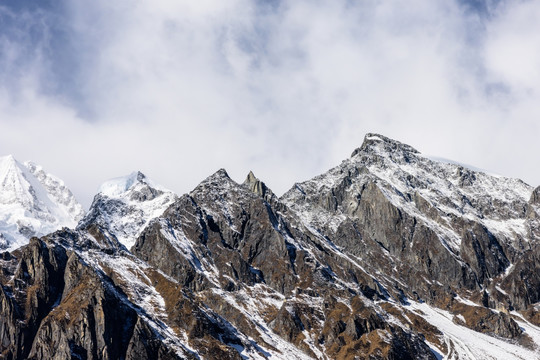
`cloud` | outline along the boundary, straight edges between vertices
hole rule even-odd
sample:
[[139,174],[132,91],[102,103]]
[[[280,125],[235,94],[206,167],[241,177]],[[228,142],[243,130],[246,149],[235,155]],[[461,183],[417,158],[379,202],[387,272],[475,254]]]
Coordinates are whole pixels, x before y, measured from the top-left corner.
[[1,32],[0,45],[0,153],[13,153],[17,158],[32,159],[67,181],[87,206],[101,181],[138,169],[180,194],[189,191],[205,177],[223,166],[239,182],[251,169],[278,193],[335,165],[361,144],[365,132],[377,131],[413,145],[424,152],[472,164],[504,175],[521,177],[535,184],[540,183],[540,172],[531,166],[539,149],[535,147],[540,55],[537,18],[540,7],[536,2],[483,2],[473,1],[435,2],[426,0],[400,1],[325,2],[313,1],[277,2],[239,0],[229,1],[98,1],[90,2],[74,1],[41,8],[0,8],[0,19],[10,22]]
[[486,66],[506,83],[515,90],[534,91],[539,84],[540,76],[540,35],[537,31],[540,27],[537,20],[540,15],[540,6],[533,1],[515,4],[509,3],[501,7],[496,19],[488,29],[489,36],[486,45]]

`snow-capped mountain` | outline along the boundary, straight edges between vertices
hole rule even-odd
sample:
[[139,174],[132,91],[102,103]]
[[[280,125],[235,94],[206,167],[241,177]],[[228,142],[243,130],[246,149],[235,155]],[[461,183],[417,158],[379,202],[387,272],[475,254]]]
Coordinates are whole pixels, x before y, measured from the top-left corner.
[[12,155],[0,157],[0,248],[4,250],[11,250],[28,243],[30,237],[44,235],[64,227],[75,227],[77,223],[84,215],[84,211],[71,192],[61,180],[46,172],[39,166],[31,162],[20,163]]
[[[339,220],[355,214],[357,203],[355,198],[367,184],[374,183],[395,206],[436,230],[446,244],[457,251],[461,242],[461,235],[456,228],[456,219],[462,218],[479,223],[493,233],[507,240],[519,241],[529,238],[525,222],[528,203],[534,189],[519,179],[512,179],[470,170],[459,165],[434,161],[424,156],[411,147],[380,135],[368,134],[361,148],[354,151],[351,157],[335,168],[311,180],[297,185],[284,195],[282,200],[311,223],[318,226],[327,226],[329,230],[335,230],[339,225]],[[422,201],[432,214],[426,214],[422,206],[418,206]],[[337,192],[341,192],[346,199],[339,199]],[[309,201],[297,201],[303,199],[310,195]]]
[[[417,280],[417,273],[409,280],[408,266],[413,262],[421,264],[426,277],[447,284],[455,284],[456,288],[473,290],[490,286],[491,279],[511,270],[512,264],[521,261],[521,252],[532,247],[535,243],[532,231],[539,226],[530,200],[534,189],[522,181],[473,171],[458,165],[432,161],[409,146],[377,134],[368,134],[361,148],[355,150],[350,158],[326,173],[295,186],[280,199],[297,214],[309,226],[318,229],[338,245],[350,252],[367,260],[371,252],[365,253],[371,242],[379,244],[386,252],[401,260],[384,271],[393,272],[397,278],[406,283]],[[378,267],[375,271],[381,271],[385,265],[373,258],[368,263]],[[434,286],[424,286],[429,292]],[[402,263],[402,258],[408,258],[408,262]],[[422,253],[422,259],[418,259],[418,253]]]
[[222,169],[201,182],[193,191],[179,197],[155,184],[139,172],[104,183],[89,212],[74,230],[64,229],[32,241],[18,251],[0,255],[0,354],[12,359],[283,359],[540,359],[540,188],[534,189],[521,181],[486,174],[457,165],[430,160],[410,146],[377,134],[369,134],[351,157],[322,175],[295,185],[280,199],[250,171],[244,183],[237,183]]
[[126,176],[112,179],[101,185],[98,193],[95,197],[88,213],[77,227],[83,228],[92,224],[97,224],[111,233],[128,249],[132,247],[140,233],[148,224],[151,220],[158,217],[177,199],[177,195],[153,182],[140,172],[136,171]]

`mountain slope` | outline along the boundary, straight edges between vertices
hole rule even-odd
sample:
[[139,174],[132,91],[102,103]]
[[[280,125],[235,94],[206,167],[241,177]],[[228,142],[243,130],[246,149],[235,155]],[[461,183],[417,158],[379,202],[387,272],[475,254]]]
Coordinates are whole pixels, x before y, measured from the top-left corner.
[[[424,157],[411,147],[379,135],[368,134],[363,145],[339,166],[309,181],[296,185],[280,199],[298,214],[306,224],[317,229],[337,245],[353,255],[361,257],[376,271],[382,271],[409,286],[402,289],[412,298],[413,294],[407,287],[423,297],[431,297],[430,292],[437,291],[439,281],[458,293],[462,290],[479,291],[493,284],[493,278],[504,275],[513,263],[521,261],[524,250],[533,248],[536,243],[530,229],[537,227],[537,220],[530,216],[532,188],[521,181],[474,172],[457,165],[436,162]],[[422,278],[428,279],[435,284],[425,283]]]
[[31,162],[21,163],[10,156],[0,157],[0,248],[10,250],[26,244],[31,236],[42,236],[65,226],[74,227],[84,214],[84,210],[61,180],[47,173],[39,166]]
[[296,185],[280,199],[251,172],[243,183],[234,182],[223,169],[205,179],[191,192],[179,197],[153,184],[140,172],[105,184],[95,199],[91,209],[75,230],[62,230],[35,240],[17,251],[2,254],[0,281],[0,348],[5,358],[180,359],[535,359],[540,355],[539,273],[538,221],[540,192],[517,180],[496,177],[428,159],[409,146],[379,135],[368,133],[361,147],[339,166],[315,178]]

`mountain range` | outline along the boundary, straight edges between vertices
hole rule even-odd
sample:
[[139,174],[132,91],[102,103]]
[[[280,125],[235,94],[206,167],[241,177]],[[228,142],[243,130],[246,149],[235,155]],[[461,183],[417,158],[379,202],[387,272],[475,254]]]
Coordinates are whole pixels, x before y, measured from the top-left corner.
[[63,183],[33,163],[19,163],[11,157],[0,158],[0,239],[4,252],[0,254],[0,359],[540,359],[540,191],[519,180],[491,175],[455,164],[431,160],[410,146],[377,134],[367,134],[361,146],[339,165],[310,180],[295,184],[280,198],[250,171],[243,183],[234,182],[223,168],[207,178],[189,193],[179,196],[156,184],[139,171],[104,183],[86,214]]

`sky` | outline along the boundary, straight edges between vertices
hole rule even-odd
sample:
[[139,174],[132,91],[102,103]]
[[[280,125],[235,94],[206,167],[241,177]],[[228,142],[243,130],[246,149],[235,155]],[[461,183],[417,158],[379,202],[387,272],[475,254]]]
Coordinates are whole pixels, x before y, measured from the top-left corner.
[[0,155],[12,154],[21,161],[32,160],[64,181],[87,208],[102,181],[140,170],[156,182],[182,195],[220,168],[225,168],[233,179],[241,183],[250,170],[278,194],[337,165],[361,145],[366,132],[379,133],[411,145],[423,153],[468,164],[501,175],[520,178],[534,186],[540,185],[540,21],[540,1],[468,0],[331,0],[265,0],[172,0],[59,1],[4,0],[0,2]]

